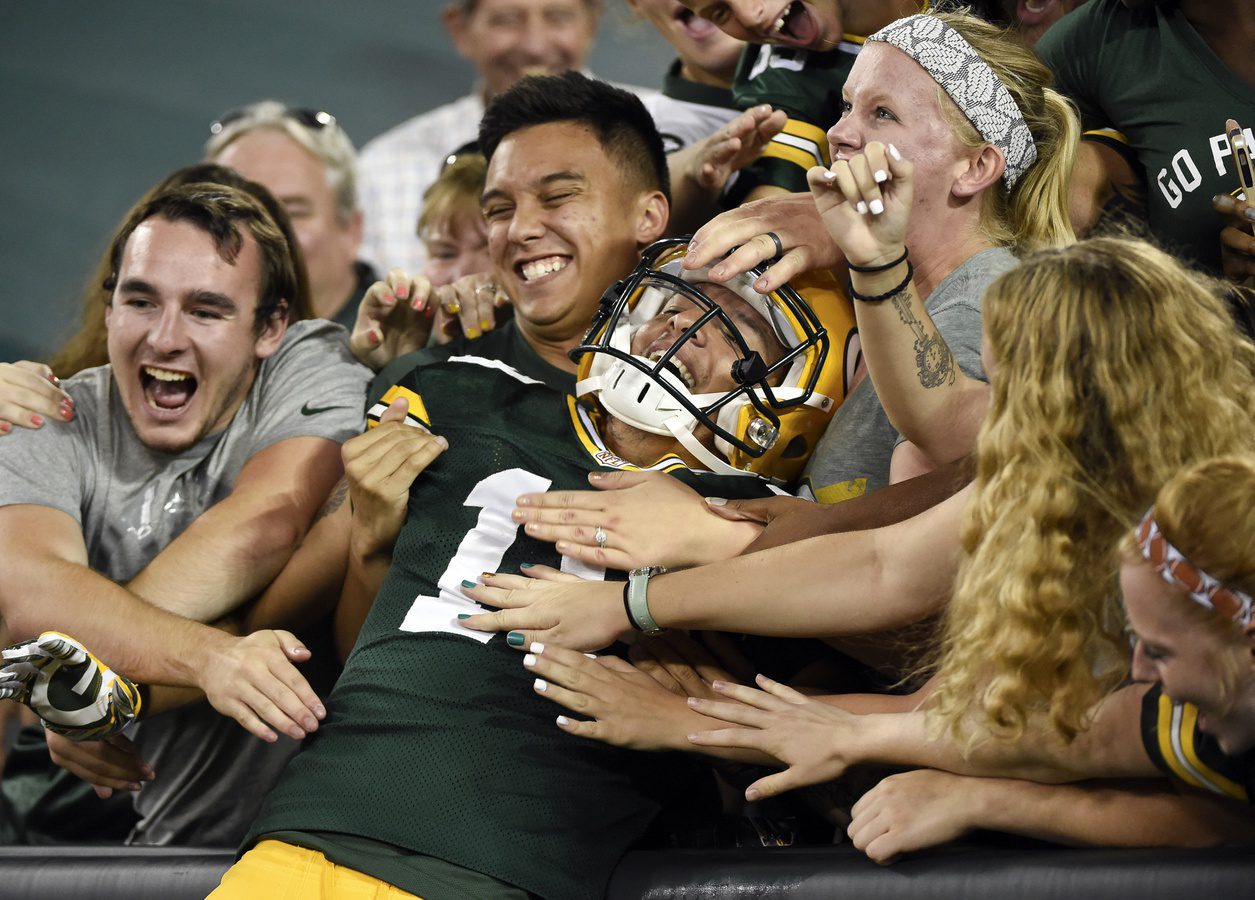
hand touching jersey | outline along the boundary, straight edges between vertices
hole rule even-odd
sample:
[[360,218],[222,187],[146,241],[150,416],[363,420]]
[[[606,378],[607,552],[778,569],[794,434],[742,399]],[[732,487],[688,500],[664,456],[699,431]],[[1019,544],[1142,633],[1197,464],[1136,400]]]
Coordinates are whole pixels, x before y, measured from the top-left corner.
[[353,509],[352,540],[355,552],[362,558],[389,554],[405,520],[411,486],[418,475],[449,446],[445,439],[406,422],[408,400],[398,397],[385,412],[377,426],[345,442],[342,453]]
[[[671,476],[655,472],[591,472],[588,479],[597,491],[550,491],[520,495],[513,516],[531,537],[554,542],[560,554],[608,569],[626,570],[655,565],[674,567],[705,564],[734,557],[760,533],[758,525],[745,519],[731,520],[717,515],[696,491]],[[599,529],[604,541],[596,541]]]
[[469,616],[459,622],[463,627],[480,632],[506,632],[509,645],[521,650],[533,643],[550,643],[582,651],[594,651],[604,648],[632,629],[622,605],[622,584],[582,580],[549,567],[535,566],[526,569],[526,576],[496,574],[483,576],[484,585],[463,587],[466,595],[482,605],[497,608],[497,612]]

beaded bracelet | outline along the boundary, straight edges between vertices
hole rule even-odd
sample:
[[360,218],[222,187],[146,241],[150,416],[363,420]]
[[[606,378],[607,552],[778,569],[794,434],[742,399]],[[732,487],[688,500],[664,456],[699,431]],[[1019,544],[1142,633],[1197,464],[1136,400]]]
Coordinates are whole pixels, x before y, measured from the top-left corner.
[[851,271],[867,274],[868,273],[877,273],[887,271],[895,267],[907,259],[909,250],[905,246],[902,255],[891,262],[876,266],[862,266],[847,262],[847,268]]
[[908,261],[907,273],[902,281],[892,289],[884,293],[876,295],[866,295],[855,290],[851,282],[850,289],[850,294],[853,299],[868,303],[878,303],[890,298],[904,291],[910,283],[913,277],[913,265]]

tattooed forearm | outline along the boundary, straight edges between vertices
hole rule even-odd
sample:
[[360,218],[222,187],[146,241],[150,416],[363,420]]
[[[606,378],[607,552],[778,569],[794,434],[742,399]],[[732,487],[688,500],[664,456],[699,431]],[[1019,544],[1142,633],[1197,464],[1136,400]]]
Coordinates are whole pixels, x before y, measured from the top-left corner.
[[918,378],[922,386],[927,389],[954,383],[956,378],[954,358],[946,342],[935,329],[926,327],[915,315],[911,305],[915,297],[914,285],[912,285],[891,298],[894,307],[903,323],[911,330],[915,337],[914,346]]
[[342,477],[333,489],[326,502],[315,519],[321,519],[331,515],[337,511],[343,504],[348,494],[348,485],[347,478]]

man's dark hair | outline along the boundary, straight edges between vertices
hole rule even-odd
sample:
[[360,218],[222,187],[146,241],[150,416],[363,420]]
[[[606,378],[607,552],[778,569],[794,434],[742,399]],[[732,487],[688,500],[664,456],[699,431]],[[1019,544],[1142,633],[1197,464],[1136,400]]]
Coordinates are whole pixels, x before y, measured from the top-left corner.
[[299,283],[288,239],[262,204],[248,193],[226,185],[209,183],[192,183],[174,186],[160,192],[134,208],[113,239],[109,252],[111,273],[103,285],[109,292],[114,289],[125,246],[138,226],[149,219],[162,218],[172,222],[189,222],[208,234],[214,240],[219,256],[233,266],[245,241],[239,227],[246,227],[257,243],[262,257],[262,279],[255,317],[255,329],[259,332],[272,317],[286,313],[286,302],[298,295]]
[[659,190],[670,200],[668,168],[663,143],[651,116],[637,97],[629,92],[576,72],[567,72],[559,75],[526,77],[491,101],[481,121],[478,142],[486,158],[490,160],[501,142],[513,132],[543,124],[572,122],[584,125],[593,130],[605,152],[621,167],[626,183],[644,190]]

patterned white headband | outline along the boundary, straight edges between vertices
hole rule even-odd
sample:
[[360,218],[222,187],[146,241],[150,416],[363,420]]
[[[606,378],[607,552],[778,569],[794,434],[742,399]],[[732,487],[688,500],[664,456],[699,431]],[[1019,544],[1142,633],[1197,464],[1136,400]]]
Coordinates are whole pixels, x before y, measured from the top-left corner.
[[989,66],[954,28],[932,15],[916,14],[892,22],[866,40],[888,43],[910,56],[943,88],[984,139],[1001,149],[1005,160],[1003,179],[1009,189],[1037,160],[1037,152],[1030,129],[1010,92]]
[[1255,606],[1251,596],[1238,589],[1226,586],[1196,566],[1163,535],[1154,517],[1153,506],[1146,514],[1139,525],[1136,534],[1138,544],[1142,557],[1156,568],[1165,582],[1186,592],[1193,601],[1243,626],[1250,624]]

